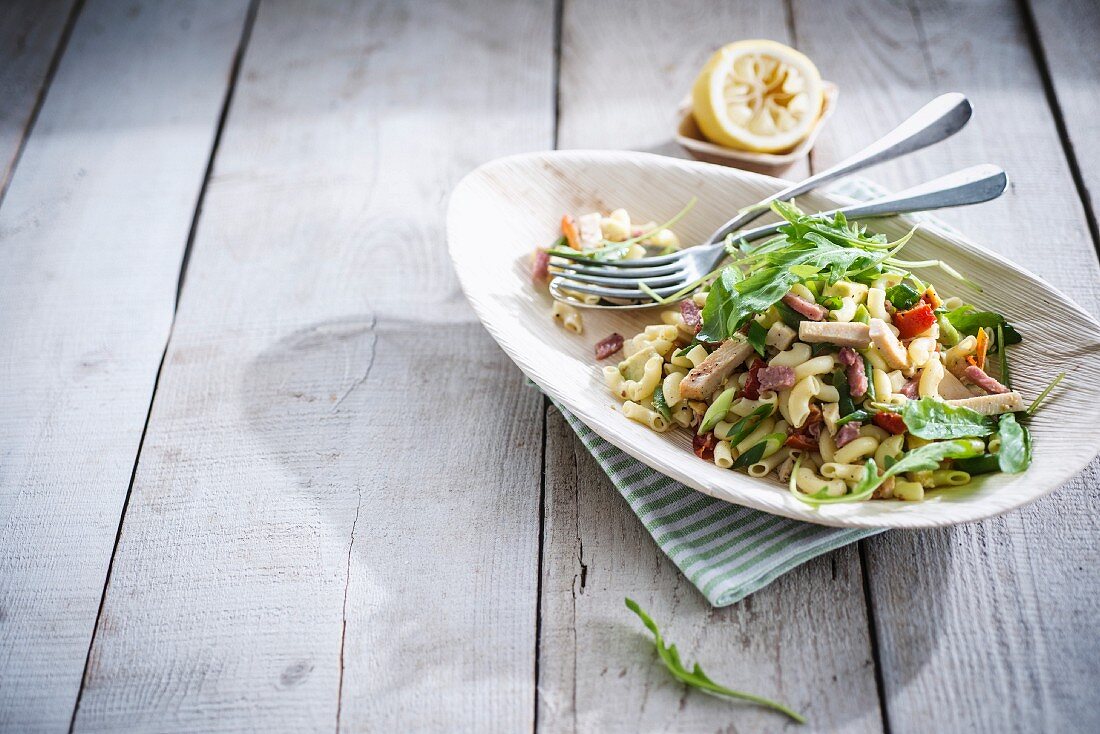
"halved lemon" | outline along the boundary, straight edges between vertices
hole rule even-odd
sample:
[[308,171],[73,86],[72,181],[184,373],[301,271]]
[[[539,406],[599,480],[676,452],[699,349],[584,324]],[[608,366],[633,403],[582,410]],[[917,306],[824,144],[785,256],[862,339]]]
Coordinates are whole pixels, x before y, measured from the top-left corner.
[[785,151],[795,146],[810,133],[821,111],[823,98],[823,85],[817,68],[805,55],[785,45],[769,40],[745,40],[725,45],[711,57],[696,80],[693,89],[693,112],[702,134],[717,144],[751,151],[769,153]]

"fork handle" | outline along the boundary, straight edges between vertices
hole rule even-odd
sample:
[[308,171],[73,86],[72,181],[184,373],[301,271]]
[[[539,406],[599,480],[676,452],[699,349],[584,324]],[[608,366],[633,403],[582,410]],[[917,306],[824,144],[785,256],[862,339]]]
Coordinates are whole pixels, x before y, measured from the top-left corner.
[[876,142],[837,164],[786,188],[776,193],[727,222],[712,235],[710,242],[719,242],[729,234],[744,226],[768,210],[767,205],[774,201],[791,199],[824,184],[863,169],[919,150],[948,138],[966,125],[972,114],[972,108],[967,98],[959,93],[946,93],[934,99]]
[[[850,220],[880,217],[982,203],[997,198],[1008,185],[1008,176],[1000,167],[990,164],[979,164],[952,173],[896,193],[888,194],[870,201],[824,212],[825,217],[840,212]],[[744,231],[739,239],[752,241],[775,234],[787,222],[781,222]]]

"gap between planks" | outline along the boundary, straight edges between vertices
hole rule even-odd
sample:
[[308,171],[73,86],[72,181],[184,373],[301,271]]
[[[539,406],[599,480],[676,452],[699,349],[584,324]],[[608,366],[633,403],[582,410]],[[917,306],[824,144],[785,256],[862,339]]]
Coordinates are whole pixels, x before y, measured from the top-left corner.
[[[233,97],[243,58],[246,51],[258,8],[259,0],[250,0],[240,36],[230,69],[226,91],[218,117],[215,133],[180,264],[180,271],[175,302],[177,312],[187,266],[208,185]],[[74,731],[77,718],[86,684],[92,652],[97,638],[109,586],[129,504],[164,366],[172,336],[175,316],[169,330],[158,365],[148,406],[120,515],[97,612],[92,629],[80,684],[69,725],[70,734]],[[76,20],[75,13],[66,29],[65,42]],[[60,52],[54,60],[54,68],[60,60]],[[78,0],[77,6],[83,6],[83,0]]]

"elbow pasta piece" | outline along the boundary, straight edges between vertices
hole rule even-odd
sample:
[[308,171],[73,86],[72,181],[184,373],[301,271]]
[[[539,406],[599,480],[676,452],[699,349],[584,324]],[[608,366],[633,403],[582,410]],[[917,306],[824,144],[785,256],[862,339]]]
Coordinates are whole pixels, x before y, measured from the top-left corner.
[[975,336],[967,336],[954,346],[949,348],[945,354],[944,362],[947,369],[954,372],[961,368],[964,369],[966,364],[965,359],[966,357],[975,353],[977,346],[977,340]]
[[790,293],[791,293],[811,303],[816,303],[817,299],[813,292],[804,285],[800,283],[796,283],[790,287]]
[[862,477],[864,472],[863,465],[846,464],[842,464],[834,462],[827,462],[822,465],[821,470],[822,476],[828,479],[839,479],[846,482],[851,481],[859,481]]
[[621,208],[613,211],[606,217],[600,219],[599,223],[603,238],[613,242],[621,242],[630,238],[631,234],[631,221],[627,211]]
[[690,428],[695,414],[686,401],[681,403],[675,408],[671,410],[673,421],[678,425],[684,428]]
[[875,367],[872,371],[872,383],[874,388],[876,399],[881,402],[885,402],[889,400],[893,392],[893,387],[887,373],[882,369]]
[[940,361],[938,354],[934,353],[929,358],[922,370],[918,385],[918,389],[920,397],[939,397],[939,386],[944,377],[944,368]]
[[816,494],[824,490],[827,497],[838,497],[847,493],[848,489],[844,481],[839,479],[827,480],[819,476],[810,468],[802,466],[794,474],[796,487],[804,494]]
[[861,425],[859,432],[859,436],[873,438],[880,443],[891,436],[891,434],[876,425],[871,424]]
[[699,366],[709,355],[706,349],[701,345],[696,344],[685,356],[693,368]]
[[701,308],[705,306],[709,291],[699,291],[692,296],[692,299],[695,304],[696,305]]
[[835,358],[831,355],[823,355],[809,359],[794,368],[794,377],[797,382],[809,376],[823,374],[831,372],[835,366]]
[[891,436],[881,441],[875,452],[874,457],[877,465],[880,469],[885,467],[886,459],[888,457],[896,459],[902,454],[903,448],[904,434],[901,435]]
[[729,442],[721,439],[714,447],[714,462],[718,467],[727,469],[733,466],[734,459]]
[[769,455],[763,457],[757,462],[748,467],[748,472],[751,476],[758,477],[763,477],[768,475],[780,465],[789,459],[790,449],[786,447],[780,447],[777,451]]
[[839,411],[839,406],[835,403],[826,403],[822,408],[823,419],[827,430],[829,434],[833,435],[837,432],[838,428],[836,424],[840,418]]
[[669,424],[660,414],[655,411],[628,399],[622,406],[623,413],[627,418],[643,424],[655,431],[660,432],[664,432],[669,428]]
[[678,404],[682,398],[680,392],[680,384],[686,373],[674,372],[667,375],[664,379],[662,385],[662,391],[665,402],[670,408]]
[[823,291],[823,295],[828,296],[835,296],[843,298],[854,297],[859,302],[863,299],[868,290],[868,286],[856,282],[840,280],[833,284],[827,286]]
[[852,464],[859,460],[863,459],[874,454],[880,443],[877,439],[870,437],[860,436],[842,447],[837,449],[833,458],[834,462],[840,464]]
[[879,287],[870,287],[866,296],[866,307],[871,318],[878,318],[885,322],[889,323],[891,319],[889,314],[885,307],[886,294],[884,289]]
[[799,342],[792,345],[790,349],[781,352],[773,357],[769,362],[769,366],[785,366],[794,368],[809,360],[811,356],[811,347],[807,344]]
[[773,410],[779,399],[775,392],[771,391],[761,392],[759,400],[751,400],[743,397],[737,400],[731,405],[730,414],[741,417],[745,417],[763,405],[769,404],[773,406]]
[[753,431],[734,447],[739,455],[743,453],[764,439],[764,437],[772,433],[775,422],[772,418],[764,418]]
[[819,437],[819,451],[824,463],[834,462],[835,458],[836,446],[834,436],[824,430]]
[[892,496],[896,499],[907,501],[919,501],[924,499],[924,488],[922,484],[895,477],[895,481]]
[[[612,392],[622,400],[639,401],[647,399],[651,395],[661,380],[663,358],[658,353],[651,351],[636,354],[616,367],[604,367],[605,382]],[[638,372],[640,357],[644,357],[645,361],[641,363],[639,379],[632,379],[623,373],[624,367],[632,374]]]
[[908,348],[908,353],[909,365],[911,369],[923,367],[930,358],[936,347],[936,341],[929,337],[916,337],[910,342]]
[[792,424],[789,407],[791,390],[789,388],[778,392],[777,406],[783,419],[788,422],[788,426]]
[[969,483],[970,479],[969,473],[959,470],[952,470],[945,469],[941,470],[933,470],[932,475],[932,480],[935,487],[954,486],[960,486]]
[[567,330],[577,334],[583,334],[583,323],[580,313],[573,307],[559,301],[555,301],[552,307],[552,318]]
[[873,368],[881,370],[884,372],[889,372],[891,368],[888,365],[885,359],[873,344],[860,352],[868,359]]
[[859,298],[852,296],[842,298],[842,307],[831,311],[834,321],[844,323],[849,323],[853,320],[856,311],[859,305]]
[[819,401],[825,404],[836,404],[840,399],[840,394],[836,387],[819,382],[819,389],[815,396]]
[[814,376],[809,376],[796,383],[790,392],[788,403],[788,415],[784,416],[793,427],[799,428],[804,424],[810,412],[809,401],[820,390],[821,382]]

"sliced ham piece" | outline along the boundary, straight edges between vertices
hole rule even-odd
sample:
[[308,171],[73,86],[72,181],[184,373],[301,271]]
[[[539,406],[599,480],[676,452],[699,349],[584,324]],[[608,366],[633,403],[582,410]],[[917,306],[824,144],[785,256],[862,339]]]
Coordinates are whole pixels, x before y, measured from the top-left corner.
[[796,382],[794,370],[789,366],[771,366],[760,369],[756,374],[759,385],[759,391],[777,391],[792,388]]
[[1009,412],[1023,411],[1024,407],[1021,395],[1014,391],[1004,393],[993,394],[962,399],[944,401],[949,405],[956,407],[966,407],[986,415],[994,415]]
[[835,435],[835,445],[839,448],[844,446],[859,436],[859,431],[862,424],[858,421],[852,421],[842,426]]
[[624,344],[624,337],[617,333],[613,333],[604,339],[598,342],[595,346],[595,355],[597,360],[602,360],[611,356],[621,350]]
[[681,301],[679,306],[684,325],[691,329],[694,333],[698,333],[702,329],[701,311],[691,298],[688,299]]
[[792,293],[788,293],[781,299],[785,304],[807,318],[816,321],[822,321],[827,313],[826,309]]
[[532,265],[532,271],[531,276],[533,281],[538,282],[545,281],[549,275],[549,254],[543,250],[536,250]]
[[907,381],[898,391],[901,394],[910,399],[917,399],[919,395],[919,379],[915,378]]
[[843,347],[865,348],[870,345],[869,326],[860,322],[843,323],[839,322],[820,322],[802,321],[799,325],[799,340],[808,343],[830,343]]
[[840,363],[846,367],[849,391],[852,397],[859,398],[866,394],[868,387],[868,380],[862,355],[849,347],[844,347],[839,351],[838,358]]
[[1008,388],[992,377],[987,374],[983,369],[974,365],[970,365],[965,368],[964,374],[966,378],[979,387],[989,393],[996,394],[1001,394],[1009,392]]
[[871,318],[869,328],[869,336],[890,367],[894,369],[906,369],[908,365],[908,353],[884,321],[876,318]]
[[729,339],[724,342],[698,366],[691,370],[681,383],[680,390],[683,397],[696,400],[704,400],[712,394],[724,380],[754,352],[752,345],[739,339]]

